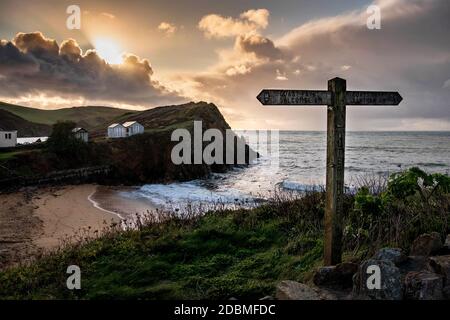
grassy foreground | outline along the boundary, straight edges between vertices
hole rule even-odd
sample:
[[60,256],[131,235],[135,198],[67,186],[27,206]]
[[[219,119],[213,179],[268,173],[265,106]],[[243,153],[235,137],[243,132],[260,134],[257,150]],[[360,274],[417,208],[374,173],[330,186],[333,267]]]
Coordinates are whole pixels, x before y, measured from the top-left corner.
[[[277,281],[287,279],[307,282],[316,267],[322,264],[324,193],[314,192],[297,199],[279,197],[260,207],[247,210],[218,210],[184,219],[177,218],[174,214],[161,214],[158,221],[154,218],[149,218],[138,225],[134,230],[122,231],[116,226],[111,228],[103,236],[93,239],[80,238],[78,242],[67,246],[52,254],[42,257],[32,264],[16,267],[0,272],[0,299],[195,299],[260,298],[274,293]],[[450,178],[443,175],[429,175],[417,169],[393,176],[385,186],[375,192],[373,186],[361,188],[356,195],[348,195],[345,200],[344,235],[346,259],[357,260],[369,255],[379,247],[388,246],[408,248],[414,238],[421,233],[435,231],[444,234],[449,231],[450,211]],[[74,264],[81,268],[81,290],[70,290],[66,289],[67,267]]]

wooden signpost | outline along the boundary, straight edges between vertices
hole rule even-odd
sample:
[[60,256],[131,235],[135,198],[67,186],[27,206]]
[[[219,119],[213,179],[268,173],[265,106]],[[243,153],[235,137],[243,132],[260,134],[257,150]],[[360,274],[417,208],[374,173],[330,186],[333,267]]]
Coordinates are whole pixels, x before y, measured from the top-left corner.
[[328,81],[328,91],[320,90],[262,90],[257,99],[264,105],[328,105],[327,122],[327,156],[326,179],[326,191],[325,230],[324,261],[325,265],[334,265],[341,262],[342,248],[342,222],[344,187],[345,136],[346,112],[346,105],[397,105],[403,100],[398,92],[349,91],[346,90],[346,80],[339,78],[335,78]]

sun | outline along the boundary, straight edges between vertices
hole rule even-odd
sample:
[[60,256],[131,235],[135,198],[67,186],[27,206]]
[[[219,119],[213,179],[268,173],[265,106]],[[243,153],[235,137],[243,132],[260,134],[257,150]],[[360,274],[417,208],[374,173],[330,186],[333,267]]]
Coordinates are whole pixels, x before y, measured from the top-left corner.
[[119,46],[114,40],[106,38],[99,38],[94,40],[94,45],[95,49],[99,56],[103,58],[104,60],[110,64],[118,64],[122,63],[122,51],[121,51]]

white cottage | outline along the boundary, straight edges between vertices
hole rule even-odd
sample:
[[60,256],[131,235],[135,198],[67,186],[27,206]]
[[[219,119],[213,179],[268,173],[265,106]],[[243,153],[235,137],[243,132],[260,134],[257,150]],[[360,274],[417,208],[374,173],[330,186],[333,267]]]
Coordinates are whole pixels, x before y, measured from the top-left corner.
[[13,147],[15,147],[17,144],[17,131],[15,130],[4,130],[0,128],[0,148]]
[[114,123],[109,126],[107,130],[107,134],[108,138],[121,138],[126,137],[126,129],[123,125],[118,123]]
[[77,138],[87,143],[89,138],[89,134],[87,130],[83,128],[79,127],[72,129],[72,132],[76,138]]
[[144,133],[144,126],[139,123],[136,121],[131,121],[123,123],[123,125],[126,129],[126,136],[130,136]]

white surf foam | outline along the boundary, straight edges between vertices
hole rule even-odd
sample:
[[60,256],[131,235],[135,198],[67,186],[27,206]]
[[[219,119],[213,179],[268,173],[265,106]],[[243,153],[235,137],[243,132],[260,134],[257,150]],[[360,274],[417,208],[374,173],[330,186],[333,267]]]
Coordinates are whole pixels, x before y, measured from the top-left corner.
[[182,210],[188,206],[193,205],[211,206],[220,205],[225,207],[230,206],[244,206],[255,201],[253,197],[233,188],[217,188],[211,189],[206,185],[200,181],[192,181],[190,182],[163,184],[149,184],[143,186],[138,190],[121,194],[126,197],[145,198],[149,200],[157,206],[166,209],[175,209]]

